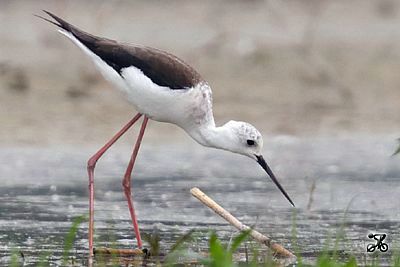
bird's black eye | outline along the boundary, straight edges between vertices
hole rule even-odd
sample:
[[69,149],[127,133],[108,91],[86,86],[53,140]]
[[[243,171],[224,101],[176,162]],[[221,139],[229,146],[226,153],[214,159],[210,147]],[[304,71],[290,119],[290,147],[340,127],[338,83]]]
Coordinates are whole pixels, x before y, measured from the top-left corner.
[[255,141],[253,140],[247,140],[247,144],[250,146],[253,146],[255,143]]

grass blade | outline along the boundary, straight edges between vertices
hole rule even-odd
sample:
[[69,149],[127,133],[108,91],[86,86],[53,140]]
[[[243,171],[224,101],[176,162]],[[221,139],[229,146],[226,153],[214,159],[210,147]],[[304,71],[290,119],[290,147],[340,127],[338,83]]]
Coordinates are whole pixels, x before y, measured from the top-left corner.
[[242,231],[239,235],[234,238],[230,247],[229,251],[233,254],[239,247],[243,242],[245,242],[250,235],[251,230],[250,229],[248,230]]
[[68,260],[68,256],[70,252],[70,251],[73,247],[74,241],[76,237],[79,227],[80,224],[85,220],[85,216],[79,216],[74,219],[71,227],[65,238],[64,244],[63,255],[63,265],[67,265]]
[[218,238],[215,232],[212,232],[212,233],[210,237],[209,246],[210,258],[212,263],[211,266],[226,266],[226,251],[221,242]]

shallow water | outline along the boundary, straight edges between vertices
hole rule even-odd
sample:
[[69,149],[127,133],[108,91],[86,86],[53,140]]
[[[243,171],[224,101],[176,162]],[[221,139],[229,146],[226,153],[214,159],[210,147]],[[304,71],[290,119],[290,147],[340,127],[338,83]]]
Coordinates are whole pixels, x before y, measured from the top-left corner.
[[[389,246],[389,252],[378,254],[383,264],[388,264],[396,246],[400,245],[400,207],[398,197],[400,190],[400,157],[390,157],[396,146],[394,138],[365,137],[354,139],[327,138],[311,139],[299,139],[281,136],[270,140],[264,155],[280,181],[296,204],[295,210],[270,181],[256,163],[243,157],[215,150],[203,149],[196,145],[182,146],[152,146],[147,144],[143,147],[134,170],[133,189],[136,207],[142,232],[152,233],[156,228],[161,236],[164,251],[184,233],[192,229],[202,230],[215,229],[222,238],[228,241],[235,230],[189,194],[190,188],[197,186],[245,223],[268,235],[289,249],[298,246],[306,261],[312,262],[332,235],[336,235],[344,220],[346,239],[339,247],[345,253],[356,254],[360,263],[364,263],[374,257],[366,252],[366,245],[373,242],[367,236],[370,232],[387,233],[386,242]],[[2,147],[0,153],[0,264],[5,267],[9,264],[11,250],[23,251],[25,266],[33,266],[44,252],[51,252],[50,262],[55,265],[60,264],[64,237],[70,228],[73,217],[87,213],[87,182],[85,165],[88,158],[96,148],[60,147],[44,148]],[[121,186],[121,180],[130,152],[127,148],[118,147],[110,152],[97,164],[95,181],[96,189],[96,208],[95,212],[96,246],[111,246],[115,244],[122,248],[134,247],[133,234],[126,205]],[[81,224],[72,254],[79,264],[85,264],[87,224]],[[296,221],[297,242],[292,239],[293,217]],[[207,238],[198,241],[197,246],[202,248],[207,246]],[[316,186],[309,205],[310,189],[314,181]]]

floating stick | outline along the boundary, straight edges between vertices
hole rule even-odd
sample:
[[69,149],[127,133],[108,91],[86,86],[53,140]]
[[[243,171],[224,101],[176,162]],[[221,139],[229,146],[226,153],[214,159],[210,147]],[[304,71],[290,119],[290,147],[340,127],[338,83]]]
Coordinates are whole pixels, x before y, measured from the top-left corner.
[[236,228],[241,231],[250,230],[250,234],[254,239],[270,248],[277,256],[280,256],[285,258],[289,258],[291,262],[296,260],[296,256],[292,253],[279,244],[275,242],[268,237],[264,235],[259,232],[252,229],[248,226],[245,225],[218,204],[204,193],[199,189],[199,188],[195,187],[190,190],[191,194],[211,209]]
[[105,248],[94,248],[94,254],[110,254],[124,256],[144,256],[147,254],[141,249],[123,249]]

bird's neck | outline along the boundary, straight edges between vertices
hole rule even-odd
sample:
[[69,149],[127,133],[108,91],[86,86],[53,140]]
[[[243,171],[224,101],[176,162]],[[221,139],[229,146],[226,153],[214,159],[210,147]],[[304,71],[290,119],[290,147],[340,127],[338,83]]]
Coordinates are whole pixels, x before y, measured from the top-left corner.
[[232,135],[230,131],[223,126],[218,127],[214,123],[210,123],[212,124],[205,125],[188,132],[190,136],[200,144],[204,146],[227,150],[230,150]]

